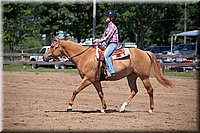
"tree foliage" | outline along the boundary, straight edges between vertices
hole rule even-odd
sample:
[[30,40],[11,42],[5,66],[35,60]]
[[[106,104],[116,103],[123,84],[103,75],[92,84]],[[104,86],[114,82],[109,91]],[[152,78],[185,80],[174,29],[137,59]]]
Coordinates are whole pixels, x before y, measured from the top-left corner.
[[[9,52],[16,52],[23,48],[30,48],[50,44],[52,35],[56,35],[58,31],[63,31],[72,37],[74,37],[78,42],[92,37],[92,27],[93,15],[92,17],[93,7],[92,3],[23,3],[3,2],[3,33],[4,51]],[[193,30],[197,29],[198,21],[198,7],[197,3],[187,3],[186,7],[184,3],[178,4],[171,4],[167,3],[157,4],[149,4],[129,3],[125,4],[113,3],[97,3],[96,30],[96,37],[100,37],[103,32],[105,24],[104,13],[110,9],[114,10],[117,14],[116,24],[119,30],[120,42],[135,42],[140,49],[144,46],[155,45],[169,45],[171,34],[184,31],[184,15],[185,7],[187,10],[187,30]],[[46,34],[46,41],[43,45],[42,35]],[[36,45],[39,41],[42,44]],[[35,40],[35,42],[30,40],[31,39]],[[27,40],[29,40],[30,44]]]
[[18,50],[24,47],[23,42],[25,38],[26,37],[31,36],[33,35],[35,31],[34,22],[34,17],[31,10],[30,11],[31,4],[17,3],[8,4],[10,3],[6,4],[4,4],[3,17],[3,23],[4,21],[3,30],[3,40],[5,45],[4,46],[5,48],[8,47],[10,52],[12,52],[15,50],[13,49]]

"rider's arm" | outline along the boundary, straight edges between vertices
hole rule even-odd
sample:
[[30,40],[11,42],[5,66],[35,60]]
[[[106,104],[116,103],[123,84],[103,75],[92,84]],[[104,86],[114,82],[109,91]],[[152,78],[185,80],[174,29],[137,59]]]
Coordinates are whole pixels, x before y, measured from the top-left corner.
[[113,36],[117,29],[115,25],[112,23],[110,23],[105,30],[104,33],[101,38],[98,42],[101,43],[105,41],[109,41]]

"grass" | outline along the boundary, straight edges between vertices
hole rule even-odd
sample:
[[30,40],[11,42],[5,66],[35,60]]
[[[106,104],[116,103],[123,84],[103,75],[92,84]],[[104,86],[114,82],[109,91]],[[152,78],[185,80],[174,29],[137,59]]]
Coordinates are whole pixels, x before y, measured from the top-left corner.
[[[65,72],[78,73],[78,70],[75,68],[70,68],[72,67],[63,70],[61,69],[57,69],[44,67],[40,67],[36,69],[32,69],[30,65],[27,65],[25,69],[24,66],[19,64],[13,64],[11,65],[4,65],[3,67],[3,71],[13,71],[24,72],[22,71],[31,72]],[[200,73],[200,72],[179,72],[165,71],[164,75],[166,76],[179,77],[197,78]],[[151,74],[152,76],[152,73]]]
[[198,75],[199,74],[200,74],[199,72],[167,72],[163,75],[167,76],[171,76],[180,77],[192,77],[196,78]]
[[29,66],[28,64],[25,68],[23,65],[17,64],[14,64],[10,65],[4,65],[3,67],[3,71],[16,71],[20,72],[24,71],[29,72],[64,72],[62,71],[67,72],[79,73],[77,72],[79,71],[75,68],[70,68],[72,67],[62,70],[63,69],[58,69],[46,67],[40,67],[36,69],[32,69],[30,64]]

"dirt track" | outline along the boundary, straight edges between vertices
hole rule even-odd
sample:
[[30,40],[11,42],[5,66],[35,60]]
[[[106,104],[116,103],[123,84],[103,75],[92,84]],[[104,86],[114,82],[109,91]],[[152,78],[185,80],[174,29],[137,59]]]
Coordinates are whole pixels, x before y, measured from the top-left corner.
[[[198,131],[198,105],[197,80],[193,79],[179,78],[169,78],[173,83],[175,87],[172,89],[165,88],[158,83],[155,78],[151,78],[151,82],[154,88],[154,92],[155,108],[152,114],[148,114],[149,104],[149,97],[140,80],[140,79],[137,80],[139,91],[138,93],[127,107],[125,113],[118,113],[121,105],[130,92],[125,78],[116,82],[102,82],[105,98],[108,108],[107,113],[103,114],[98,112],[101,108],[101,103],[96,91],[92,85],[88,87],[77,95],[73,107],[76,112],[62,112],[67,106],[68,99],[70,98],[74,89],[79,83],[81,79],[77,73],[55,73],[13,72],[3,72],[3,78],[4,115],[3,126],[4,130],[44,131],[94,131],[98,130],[109,131],[175,131]],[[56,110],[58,112],[52,112]]]

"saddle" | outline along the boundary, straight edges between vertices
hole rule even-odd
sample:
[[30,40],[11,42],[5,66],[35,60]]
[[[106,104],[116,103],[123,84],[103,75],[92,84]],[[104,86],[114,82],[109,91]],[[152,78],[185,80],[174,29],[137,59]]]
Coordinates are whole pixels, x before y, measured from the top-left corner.
[[[104,57],[104,53],[106,49],[104,46],[100,45],[96,47],[96,57],[98,61],[98,67],[100,75],[99,79],[102,81],[103,80],[105,80],[108,75],[108,73],[105,62]],[[128,48],[123,48],[118,46],[111,55],[110,57],[112,64],[113,62],[113,60],[117,60],[125,58],[129,56],[130,54],[130,52]],[[97,76],[96,78],[98,78]]]
[[[130,55],[130,52],[128,48],[123,48],[119,46],[118,46],[111,55],[110,57],[111,61],[119,59],[124,58]],[[98,60],[103,61],[104,61],[104,53],[106,49],[106,48],[101,45],[99,45],[96,49],[96,56]]]

